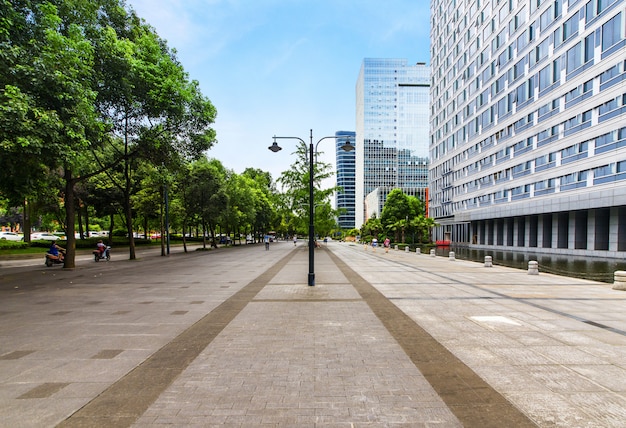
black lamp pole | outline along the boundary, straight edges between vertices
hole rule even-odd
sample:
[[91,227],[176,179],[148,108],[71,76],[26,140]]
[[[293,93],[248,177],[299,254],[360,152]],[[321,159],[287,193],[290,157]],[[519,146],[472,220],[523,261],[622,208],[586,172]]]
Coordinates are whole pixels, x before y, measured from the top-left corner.
[[309,262],[308,285],[313,287],[315,284],[314,259],[315,242],[314,223],[314,162],[313,158],[314,154],[313,139],[312,128],[310,132],[309,159]]
[[[309,262],[308,285],[311,286],[315,286],[314,258],[315,242],[314,219],[314,157],[313,134],[311,128],[310,133],[309,156],[309,244]],[[306,143],[300,137],[281,137],[273,136],[274,142],[268,149],[274,152],[279,152],[282,148],[276,143],[276,139],[294,139],[298,140],[306,147]],[[346,143],[341,147],[345,151],[350,151],[354,149],[354,146],[350,144],[349,140],[346,136]],[[345,136],[329,136],[321,138],[317,143],[316,146],[323,140],[329,138],[341,138]]]

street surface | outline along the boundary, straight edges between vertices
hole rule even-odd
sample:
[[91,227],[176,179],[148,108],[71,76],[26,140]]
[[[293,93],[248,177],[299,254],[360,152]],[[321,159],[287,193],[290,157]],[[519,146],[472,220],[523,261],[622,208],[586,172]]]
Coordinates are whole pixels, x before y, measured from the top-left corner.
[[354,244],[331,242],[315,251],[316,287],[307,287],[308,251],[305,242],[276,242],[266,252],[262,243],[186,253],[176,246],[168,257],[160,257],[160,251],[140,253],[136,262],[114,251],[111,263],[81,259],[74,270],[43,266],[43,256],[34,264],[0,261],[0,427],[103,426],[223,426],[374,427],[459,426],[622,427],[626,418],[626,292],[612,290],[612,285],[544,274],[533,276],[519,270],[392,250],[388,253]]

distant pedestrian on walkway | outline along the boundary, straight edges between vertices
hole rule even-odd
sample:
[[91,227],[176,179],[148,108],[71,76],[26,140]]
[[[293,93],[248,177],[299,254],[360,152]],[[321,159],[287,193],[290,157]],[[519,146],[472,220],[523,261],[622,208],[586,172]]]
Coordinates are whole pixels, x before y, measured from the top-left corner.
[[264,237],[265,247],[266,252],[268,250],[269,250],[270,243],[270,239],[269,235],[266,234]]
[[374,253],[376,250],[377,245],[378,247],[378,242],[377,238],[373,238],[372,241],[372,248]]
[[296,246],[297,242],[297,235],[294,235],[293,237],[293,241],[294,247]]
[[385,253],[387,253],[389,252],[390,244],[390,239],[387,237],[386,237],[383,243],[385,249]]

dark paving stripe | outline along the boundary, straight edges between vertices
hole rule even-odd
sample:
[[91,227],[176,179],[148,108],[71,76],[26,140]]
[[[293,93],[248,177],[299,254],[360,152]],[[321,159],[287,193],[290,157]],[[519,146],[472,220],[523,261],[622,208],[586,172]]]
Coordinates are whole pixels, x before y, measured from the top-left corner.
[[328,298],[315,299],[313,298],[309,299],[305,298],[284,298],[282,299],[254,299],[254,303],[262,302],[265,303],[283,303],[287,302],[291,303],[293,302],[300,303],[323,302],[323,303],[330,302],[362,302],[362,299],[355,299],[347,298],[343,299],[339,298],[332,299]]
[[62,427],[129,427],[140,417],[159,396],[242,310],[258,293],[289,261],[296,254],[292,250],[290,253],[204,317],[186,330],[86,405],[57,426]]
[[114,358],[123,352],[123,350],[102,350],[97,354],[91,357],[91,359],[112,359]]
[[47,398],[51,396],[60,390],[69,385],[69,383],[44,383],[32,389],[28,392],[18,397],[18,399],[36,399]]
[[34,350],[25,350],[23,351],[14,351],[10,353],[0,356],[0,360],[16,360],[22,358],[35,352]]
[[348,279],[380,320],[405,351],[412,361],[442,399],[465,427],[501,427],[505,426],[524,427],[535,427],[536,425],[460,360],[450,352],[369,283],[349,267],[340,259],[329,251],[331,259]]

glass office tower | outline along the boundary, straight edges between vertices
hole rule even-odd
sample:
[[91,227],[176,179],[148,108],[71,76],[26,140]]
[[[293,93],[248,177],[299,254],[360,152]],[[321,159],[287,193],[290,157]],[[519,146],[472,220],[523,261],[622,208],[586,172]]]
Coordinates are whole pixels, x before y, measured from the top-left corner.
[[[360,227],[371,215],[380,213],[386,196],[392,188],[402,188],[407,194],[415,195],[424,200],[428,174],[428,135],[430,68],[423,63],[409,64],[406,59],[381,59],[365,58],[362,64],[356,86],[356,137],[357,141],[356,160],[356,208],[355,213],[356,227]],[[369,207],[365,204],[366,196],[377,189],[382,196],[377,203]]]
[[[355,141],[355,137],[356,133],[351,131],[336,131],[335,147],[336,157],[337,186],[341,188],[337,193],[335,199],[335,209],[341,210],[337,220],[340,228],[345,229],[351,229],[355,228],[355,153],[356,148]],[[341,148],[348,140],[355,146],[355,150],[347,152]]]
[[431,5],[431,64],[432,70],[430,142],[430,213],[440,225],[435,232],[435,239],[445,239],[475,248],[511,250],[624,258],[626,246],[626,79],[625,0],[484,0],[432,0]]

